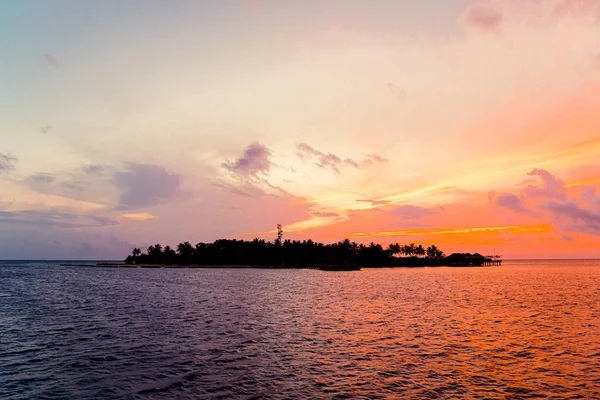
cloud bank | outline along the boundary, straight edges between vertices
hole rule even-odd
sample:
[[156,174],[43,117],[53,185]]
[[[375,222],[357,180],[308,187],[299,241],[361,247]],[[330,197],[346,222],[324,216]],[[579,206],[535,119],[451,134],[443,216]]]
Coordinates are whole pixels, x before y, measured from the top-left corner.
[[160,204],[170,199],[176,192],[179,187],[180,181],[179,176],[171,174],[164,168],[157,165],[145,164],[129,164],[125,170],[116,172],[114,178],[115,185],[119,192],[119,196],[117,209],[127,210],[155,206]]
[[546,220],[550,219],[554,220],[558,228],[566,232],[575,232],[596,235],[600,235],[600,199],[594,187],[580,187],[581,195],[577,199],[569,192],[565,182],[544,169],[534,169],[527,175],[538,177],[538,182],[530,183],[517,194],[503,193],[493,198],[494,204],[499,207],[506,209],[518,214],[524,214]]

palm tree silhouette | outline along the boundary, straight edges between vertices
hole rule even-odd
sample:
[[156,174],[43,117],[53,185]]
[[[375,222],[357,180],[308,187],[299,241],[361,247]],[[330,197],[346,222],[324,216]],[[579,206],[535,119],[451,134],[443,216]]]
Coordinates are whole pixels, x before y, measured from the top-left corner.
[[418,245],[414,250],[414,254],[420,257],[424,256],[426,254],[426,250],[425,249],[422,245]]
[[191,262],[194,255],[194,247],[190,244],[192,243],[185,241],[187,242],[181,243],[180,242],[177,246],[177,253],[180,257],[182,262],[185,263],[189,263]]
[[388,251],[392,256],[402,253],[402,247],[397,243],[390,243],[388,247]]

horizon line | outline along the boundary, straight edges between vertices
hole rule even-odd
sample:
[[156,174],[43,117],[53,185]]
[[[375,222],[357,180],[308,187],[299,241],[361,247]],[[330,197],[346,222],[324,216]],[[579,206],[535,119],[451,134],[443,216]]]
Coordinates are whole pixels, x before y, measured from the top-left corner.
[[[80,261],[100,262],[113,261],[117,261],[121,262],[123,260],[113,259],[95,259],[79,258],[57,259],[4,259],[0,258],[0,262],[4,262],[8,261],[12,262],[16,261],[25,262],[43,262],[41,261],[50,262]],[[509,261],[585,261],[596,260],[600,261],[600,256],[595,258],[511,258],[503,259],[504,262]]]

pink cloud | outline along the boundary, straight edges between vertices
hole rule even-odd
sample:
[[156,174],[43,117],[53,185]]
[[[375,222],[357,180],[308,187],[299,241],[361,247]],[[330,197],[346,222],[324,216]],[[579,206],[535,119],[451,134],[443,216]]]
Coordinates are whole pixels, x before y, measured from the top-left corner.
[[593,204],[597,202],[600,198],[597,197],[597,192],[595,187],[589,187],[585,186],[581,188],[581,201],[587,203],[591,203]]
[[490,2],[479,2],[467,6],[463,11],[460,18],[467,27],[486,32],[493,33],[500,33],[501,28],[504,17],[500,9],[498,8]]
[[524,22],[538,26],[542,26],[554,23],[558,19],[571,17],[582,18],[595,23],[600,22],[600,1],[594,0],[474,0],[465,7],[459,16],[459,20],[468,28],[486,33],[499,34],[505,25],[515,21]]
[[272,153],[270,149],[258,142],[252,142],[244,151],[243,155],[239,158],[233,161],[226,161],[221,166],[236,176],[255,176],[258,174],[263,174],[269,171],[272,165],[270,158]]
[[565,182],[544,169],[533,169],[528,175],[538,177],[540,181],[528,184],[518,195],[509,193],[502,194],[491,198],[495,205],[512,211],[518,214],[528,215],[537,219],[548,221],[554,220],[558,229],[567,232],[575,232],[596,235],[600,235],[600,200],[595,187],[587,187],[569,189]]
[[558,199],[565,199],[566,197],[565,183],[545,170],[535,168],[527,175],[541,177],[542,185],[538,186],[534,184],[528,186],[523,192],[523,197],[544,197]]
[[518,196],[511,193],[503,193],[494,198],[494,203],[498,206],[504,208],[516,213],[525,214],[530,214],[531,212],[526,208],[524,206]]

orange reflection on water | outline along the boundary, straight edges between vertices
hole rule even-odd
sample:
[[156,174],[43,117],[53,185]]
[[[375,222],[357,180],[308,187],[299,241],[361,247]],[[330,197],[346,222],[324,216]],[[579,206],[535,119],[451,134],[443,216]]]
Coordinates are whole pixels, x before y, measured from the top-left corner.
[[401,394],[411,398],[481,396],[495,398],[517,398],[600,394],[600,385],[584,388],[585,382],[600,382],[600,369],[597,364],[600,348],[598,318],[600,314],[599,296],[600,268],[557,264],[535,267],[511,263],[499,268],[432,268],[364,270],[358,273],[340,274],[308,274],[303,280],[314,276],[318,283],[295,295],[303,306],[298,309],[299,317],[288,329],[298,333],[290,345],[295,359],[319,385],[338,393],[391,396]]

